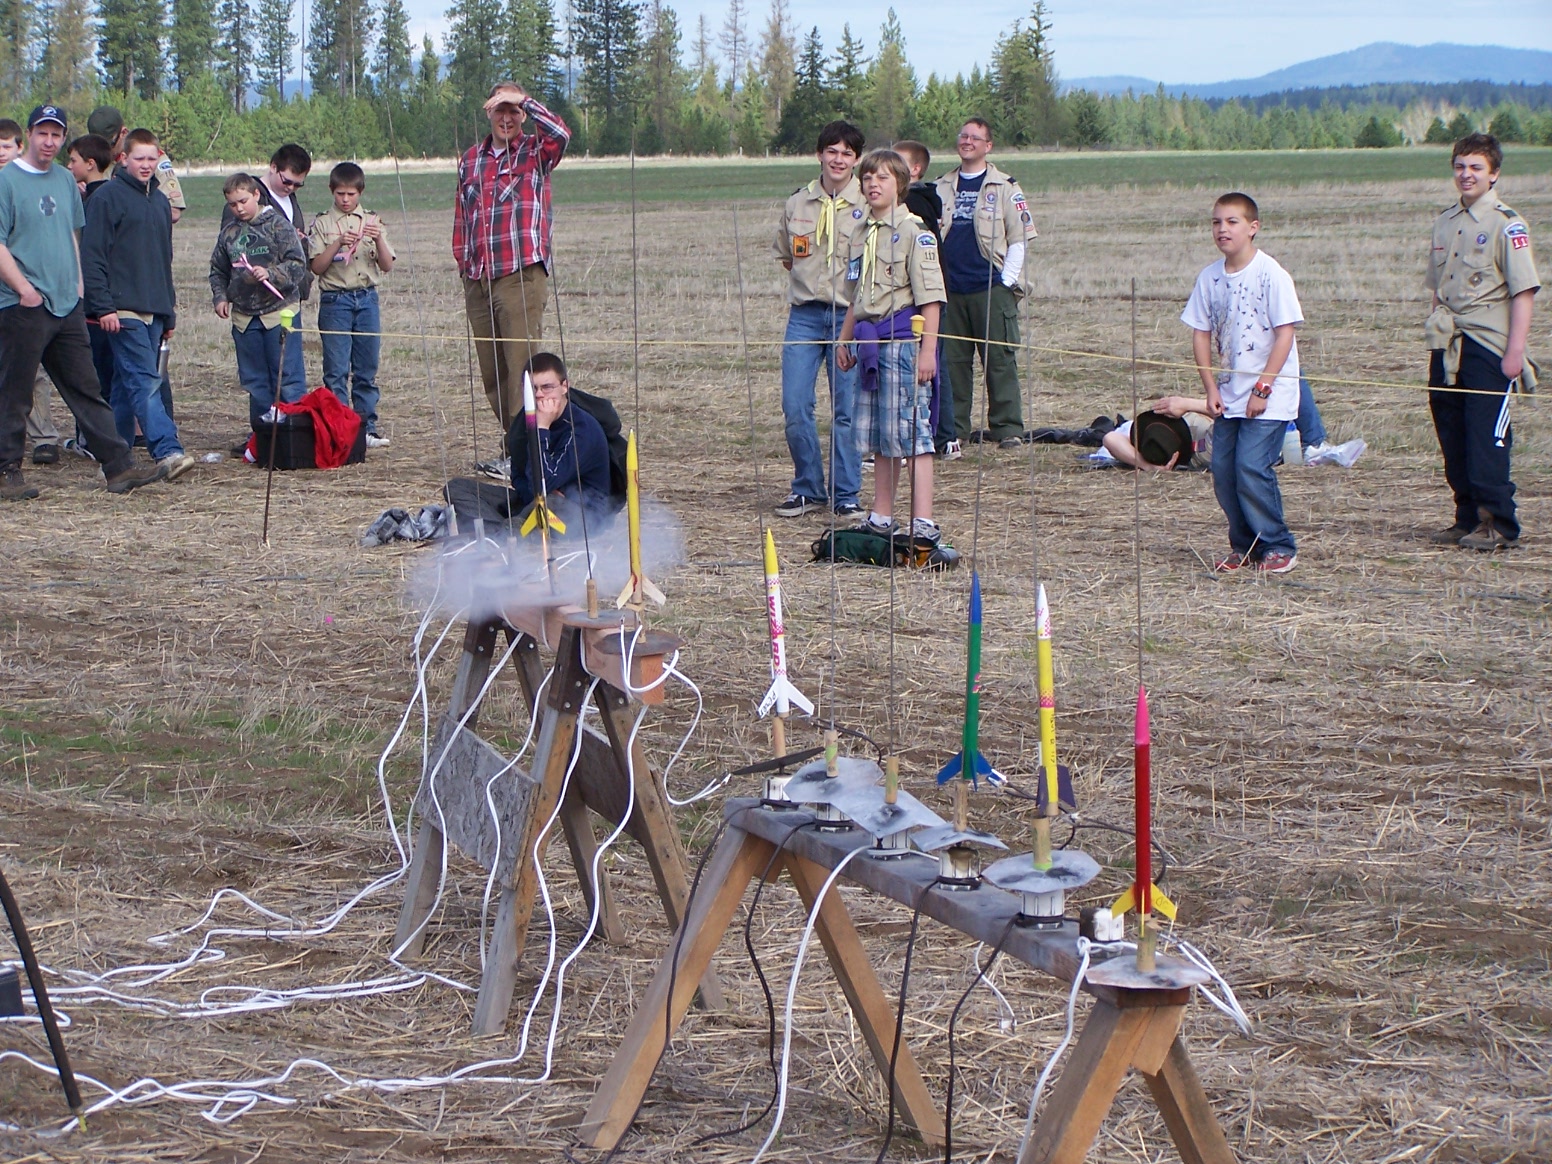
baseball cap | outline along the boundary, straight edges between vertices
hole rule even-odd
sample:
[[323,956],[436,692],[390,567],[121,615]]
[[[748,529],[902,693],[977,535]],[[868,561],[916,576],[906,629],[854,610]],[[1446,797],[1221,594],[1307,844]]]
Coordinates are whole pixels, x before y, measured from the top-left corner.
[[102,106],[93,110],[87,121],[87,132],[101,136],[112,142],[124,125],[123,115],[118,108],[111,106]]
[[27,125],[28,131],[45,121],[51,121],[57,123],[62,130],[67,128],[67,119],[64,110],[57,106],[50,104],[44,104],[34,108],[28,118]]

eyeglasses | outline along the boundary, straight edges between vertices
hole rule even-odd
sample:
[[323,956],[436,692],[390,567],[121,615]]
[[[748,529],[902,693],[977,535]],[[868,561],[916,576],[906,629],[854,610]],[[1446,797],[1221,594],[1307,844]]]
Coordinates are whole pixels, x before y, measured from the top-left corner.
[[299,180],[293,179],[281,174],[279,178],[280,183],[288,189],[295,190],[305,187],[305,180]]
[[972,134],[962,134],[958,135],[958,141],[963,142],[988,142],[990,139],[986,137]]

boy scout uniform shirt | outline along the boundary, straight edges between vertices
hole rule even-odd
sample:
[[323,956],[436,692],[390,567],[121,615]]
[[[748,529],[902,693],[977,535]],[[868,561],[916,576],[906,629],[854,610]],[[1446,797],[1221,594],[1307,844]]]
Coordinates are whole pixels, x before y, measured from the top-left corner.
[[[1425,329],[1430,350],[1445,349],[1446,381],[1453,382],[1459,371],[1461,336],[1466,334],[1501,357],[1507,349],[1510,321],[1510,299],[1522,292],[1540,287],[1527,223],[1489,190],[1468,208],[1458,201],[1434,220],[1432,248],[1425,284],[1436,295],[1440,305],[1429,317]],[[1536,386],[1535,367],[1527,357],[1521,383],[1527,391]]]
[[848,273],[854,281],[854,320],[876,321],[886,319],[908,307],[947,302],[935,236],[917,218],[899,206],[889,220],[868,219],[861,236],[853,242]]
[[[1015,179],[988,162],[974,218],[975,236],[983,258],[989,259],[998,271],[1002,269],[1010,242],[1031,242],[1038,237],[1026,197]],[[940,234],[946,237],[953,224],[953,214],[960,170],[956,168],[940,177],[935,184],[943,206],[944,217],[940,225]],[[1027,288],[1031,264],[1027,252],[1015,293],[1023,294]]]
[[860,237],[869,212],[855,175],[833,199],[826,194],[818,177],[789,197],[775,238],[774,253],[778,260],[791,263],[787,302],[792,305],[814,302],[836,305],[843,310],[851,303],[847,266],[855,241]]
[[381,253],[391,258],[397,257],[388,241],[386,229],[379,215],[358,209],[346,215],[334,210],[317,213],[309,230],[310,255],[321,255],[346,231],[360,232],[369,218],[376,222],[383,231],[376,240],[361,238],[347,259],[347,249],[341,247],[325,273],[318,277],[318,287],[324,291],[360,290],[373,287],[378,283],[379,269],[376,264],[376,254]]
[[170,160],[164,151],[159,150],[158,160],[155,173],[161,192],[167,197],[172,208],[179,211],[187,210],[186,201],[181,190],[181,185],[174,171]]

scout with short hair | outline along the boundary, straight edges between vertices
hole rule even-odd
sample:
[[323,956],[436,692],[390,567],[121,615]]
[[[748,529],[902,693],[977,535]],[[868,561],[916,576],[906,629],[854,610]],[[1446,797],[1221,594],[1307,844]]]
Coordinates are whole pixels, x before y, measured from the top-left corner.
[[978,428],[973,413],[973,381],[975,354],[979,351],[986,378],[990,437],[1006,449],[1022,444],[1023,423],[1016,353],[1020,340],[1017,313],[1027,244],[1037,237],[1027,201],[1017,181],[986,160],[993,147],[991,127],[985,120],[974,116],[965,122],[958,137],[959,166],[938,179],[937,188],[943,207],[943,266],[948,296],[944,322],[946,371],[952,393],[957,437],[967,440]]
[[[116,161],[125,151],[125,141],[129,132],[120,110],[112,106],[102,106],[92,111],[87,120],[87,131],[108,141]],[[158,145],[158,159],[155,173],[159,188],[169,201],[173,222],[177,223],[187,206],[180,182],[166,153]]]
[[[859,451],[875,453],[873,509],[859,528],[893,536],[893,503],[903,458],[909,465],[911,496],[911,538],[916,541],[937,544],[941,531],[932,519],[933,437],[930,416],[931,384],[935,371],[940,312],[945,295],[935,236],[903,206],[911,175],[903,159],[891,150],[876,150],[863,157],[859,170],[863,194],[871,211],[863,236],[853,244],[848,273],[856,287],[839,338],[840,345],[857,344],[855,353],[843,345],[837,356],[842,368],[861,367],[854,430]],[[912,336],[911,316],[919,314],[924,320],[919,342]]]
[[360,208],[366,178],[359,164],[344,161],[333,168],[329,177],[334,209],[316,214],[309,232],[312,272],[319,277],[320,300],[318,321],[323,347],[324,382],[338,399],[353,408],[365,423],[367,447],[388,446],[389,439],[377,433],[379,389],[376,382],[380,353],[381,311],[376,287],[378,274],[390,271],[396,258],[380,216]]
[[[846,273],[853,245],[862,233],[867,210],[853,169],[865,143],[861,131],[846,121],[833,121],[821,129],[816,150],[820,167],[819,176],[788,198],[775,238],[774,255],[788,271],[789,314],[782,351],[782,401],[786,438],[794,468],[790,494],[774,510],[781,517],[797,517],[810,510],[833,507],[837,516],[858,516],[861,466],[852,433],[856,376],[836,360],[836,346],[852,290]],[[822,361],[831,390],[830,475],[831,498],[825,488],[825,464],[815,420],[816,380]]]
[[1471,391],[1431,391],[1429,403],[1456,507],[1452,526],[1429,536],[1432,542],[1485,551],[1518,547],[1520,534],[1509,467],[1513,436],[1508,412],[1514,388],[1529,392],[1536,386],[1536,367],[1526,354],[1534,296],[1540,285],[1526,221],[1499,199],[1494,190],[1502,164],[1502,149],[1493,135],[1477,133],[1459,139],[1452,150],[1453,181],[1460,198],[1435,219],[1425,284],[1433,294],[1433,310],[1424,329],[1430,351],[1429,386],[1435,389],[1459,388]]

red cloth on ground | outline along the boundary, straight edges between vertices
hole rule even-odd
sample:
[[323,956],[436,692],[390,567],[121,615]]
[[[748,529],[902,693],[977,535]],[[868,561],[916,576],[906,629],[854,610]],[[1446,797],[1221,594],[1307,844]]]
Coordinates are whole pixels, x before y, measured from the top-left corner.
[[[331,390],[321,387],[311,391],[296,403],[280,403],[279,409],[284,414],[310,413],[313,421],[315,467],[319,469],[337,468],[346,464],[356,439],[361,422],[360,415],[341,403]],[[256,436],[250,435],[248,449],[256,454]]]

